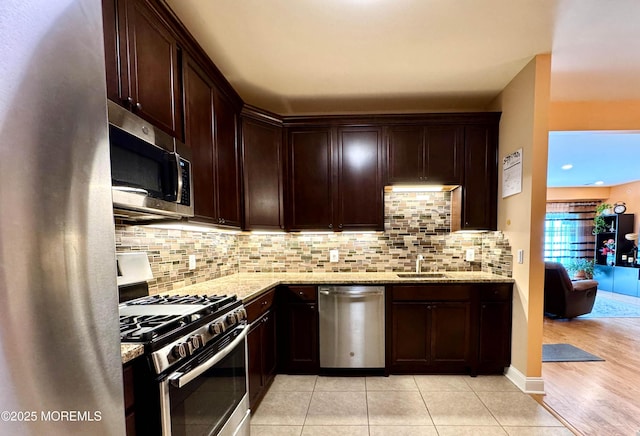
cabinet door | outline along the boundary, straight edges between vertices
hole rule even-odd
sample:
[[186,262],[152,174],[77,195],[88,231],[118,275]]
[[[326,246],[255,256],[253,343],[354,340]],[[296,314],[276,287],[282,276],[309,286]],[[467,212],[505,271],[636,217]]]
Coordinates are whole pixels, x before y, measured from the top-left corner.
[[403,372],[410,371],[420,371],[428,365],[430,360],[429,337],[429,307],[427,303],[419,302],[412,302],[402,303],[394,302],[392,305],[392,354],[391,361],[392,369]]
[[196,63],[189,57],[185,57],[183,72],[185,120],[185,142],[192,150],[192,156],[194,203],[195,218],[213,223],[216,217],[214,201],[213,134],[213,90],[211,82]]
[[613,269],[614,274],[613,287],[613,292],[636,297],[638,294],[637,290],[640,270],[636,268],[615,266]]
[[263,320],[263,383],[265,387],[269,385],[275,376],[277,368],[277,355],[276,316],[276,310],[271,310]]
[[338,176],[337,215],[334,226],[337,225],[338,229],[351,230],[383,230],[383,192],[381,168],[381,129],[372,127],[354,128],[342,128],[338,130],[337,152],[338,156]]
[[[495,128],[491,126],[466,126],[465,131],[465,168],[464,182],[461,194],[461,213],[459,225],[461,229],[472,230],[482,229],[487,230],[495,230],[497,225],[497,148]],[[455,228],[454,222],[451,229]]]
[[317,305],[314,303],[292,303],[287,305],[288,313],[288,346],[287,361],[285,365],[289,372],[296,373],[306,373],[313,374],[317,373],[319,366],[318,335],[318,318]]
[[244,228],[248,230],[263,229],[284,229],[283,214],[282,163],[281,143],[282,139],[282,128],[274,125],[244,117],[242,123],[242,154],[244,185]]
[[289,165],[289,173],[290,217],[289,226],[291,230],[333,230],[332,176],[331,175],[332,162],[331,143],[331,131],[328,127],[321,129],[302,129],[290,130],[288,135]]
[[119,63],[117,27],[117,9],[116,0],[102,0],[103,33],[104,39],[105,59],[107,98],[122,105],[122,97],[120,93],[120,80],[119,71],[120,67]]
[[179,77],[179,59],[177,42],[167,26],[151,8],[142,0],[125,0],[119,4],[120,45],[121,79],[122,97],[131,110],[173,136],[182,139]]
[[248,373],[249,395],[250,407],[253,408],[257,402],[262,392],[263,387],[262,340],[263,323],[258,320],[251,328],[247,336],[248,361]]
[[241,222],[240,209],[240,193],[238,159],[237,128],[237,115],[236,110],[231,102],[219,92],[215,90],[214,95],[215,139],[214,155],[216,184],[215,188],[218,213],[218,223],[227,226],[240,227]]
[[471,339],[471,304],[467,302],[440,302],[429,304],[431,317],[430,328],[430,364],[436,366],[447,366],[447,368],[464,368],[470,361]]
[[387,183],[400,183],[422,181],[424,174],[424,128],[421,126],[398,126],[388,128],[388,168]]
[[511,303],[507,301],[480,301],[479,330],[478,359],[479,369],[481,372],[494,371],[501,373],[510,363],[511,347]]
[[428,183],[456,185],[461,183],[462,179],[463,155],[464,142],[463,144],[464,129],[458,126],[428,126],[425,131],[425,168],[423,180],[427,181]]
[[135,403],[134,368],[132,364],[128,364],[123,367],[123,382],[124,398],[125,418],[126,436],[136,436],[136,424]]
[[598,289],[604,291],[613,292],[614,278],[614,267],[605,265],[600,265],[596,264],[594,267],[594,275],[593,279],[598,281]]

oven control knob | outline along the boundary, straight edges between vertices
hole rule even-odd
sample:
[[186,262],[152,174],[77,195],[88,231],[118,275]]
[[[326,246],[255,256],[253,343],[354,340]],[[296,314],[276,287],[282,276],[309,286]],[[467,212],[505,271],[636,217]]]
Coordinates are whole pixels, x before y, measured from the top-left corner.
[[225,326],[224,322],[219,321],[213,323],[209,326],[209,330],[211,334],[217,335],[223,333],[225,330]]
[[236,312],[236,316],[238,320],[239,321],[243,320],[247,318],[247,314],[245,309],[240,309]]
[[227,315],[226,320],[227,324],[230,325],[230,326],[235,324],[237,320],[236,317],[237,316],[233,313]]
[[185,343],[180,343],[176,345],[172,348],[172,353],[175,358],[183,358],[187,356],[188,347],[187,347]]
[[203,335],[199,334],[196,334],[190,338],[190,341],[194,350],[204,346],[204,339]]

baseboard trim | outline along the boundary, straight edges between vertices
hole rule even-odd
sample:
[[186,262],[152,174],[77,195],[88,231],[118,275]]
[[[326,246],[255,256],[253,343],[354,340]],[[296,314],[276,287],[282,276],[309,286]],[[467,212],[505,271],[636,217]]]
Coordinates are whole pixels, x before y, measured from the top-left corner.
[[527,377],[514,367],[510,366],[506,371],[505,376],[512,382],[521,390],[525,393],[530,394],[545,394],[544,387],[544,382],[543,378],[539,377]]

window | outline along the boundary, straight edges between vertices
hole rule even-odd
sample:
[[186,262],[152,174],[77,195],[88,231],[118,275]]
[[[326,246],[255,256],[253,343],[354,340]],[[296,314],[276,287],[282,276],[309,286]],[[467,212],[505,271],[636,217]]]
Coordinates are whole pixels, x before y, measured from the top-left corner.
[[550,261],[559,262],[566,266],[572,258],[584,258],[593,259],[595,247],[595,238],[593,234],[593,220],[595,213],[596,202],[586,202],[584,203],[548,203],[545,221],[544,246],[544,261]]

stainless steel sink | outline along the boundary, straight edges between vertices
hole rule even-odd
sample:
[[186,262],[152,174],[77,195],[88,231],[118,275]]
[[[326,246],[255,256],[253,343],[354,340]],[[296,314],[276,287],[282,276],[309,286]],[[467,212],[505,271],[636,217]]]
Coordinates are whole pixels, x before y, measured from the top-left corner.
[[405,273],[397,273],[397,276],[401,278],[444,278],[448,276],[444,273],[440,272],[424,272],[418,273],[412,272],[409,272]]

